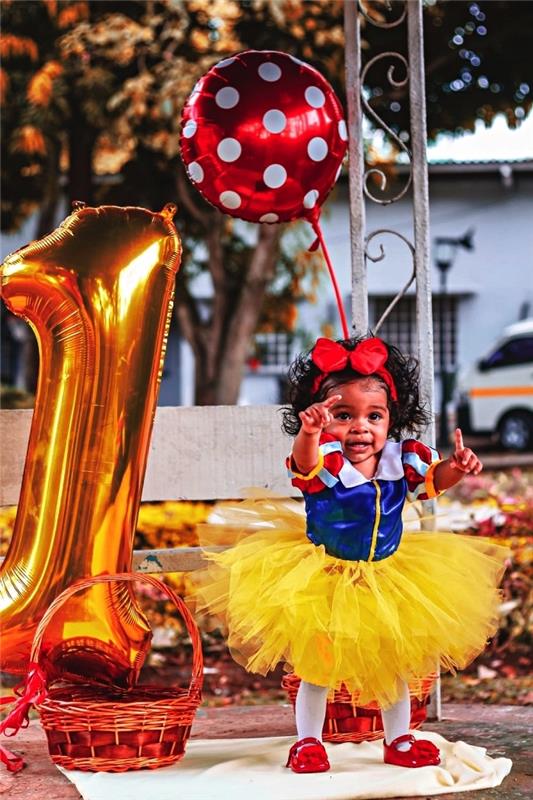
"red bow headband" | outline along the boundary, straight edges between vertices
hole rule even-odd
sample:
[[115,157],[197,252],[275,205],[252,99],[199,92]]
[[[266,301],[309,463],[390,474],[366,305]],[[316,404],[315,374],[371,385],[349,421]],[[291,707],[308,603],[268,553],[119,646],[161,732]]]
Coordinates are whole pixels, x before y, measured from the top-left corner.
[[346,349],[343,345],[325,338],[319,338],[312,351],[311,358],[314,364],[320,369],[322,374],[317,376],[313,386],[313,392],[317,392],[327,374],[336,372],[344,369],[349,365],[355,371],[363,375],[379,375],[385,382],[389,388],[391,399],[397,401],[397,391],[391,373],[384,367],[388,357],[388,349],[382,340],[378,338],[370,338],[362,341],[351,351]]

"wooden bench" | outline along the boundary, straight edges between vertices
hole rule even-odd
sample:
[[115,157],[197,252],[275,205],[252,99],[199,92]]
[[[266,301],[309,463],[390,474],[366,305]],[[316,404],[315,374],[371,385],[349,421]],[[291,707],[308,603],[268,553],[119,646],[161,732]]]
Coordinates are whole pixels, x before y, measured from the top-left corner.
[[[250,487],[265,489],[282,496],[302,496],[291,486],[284,467],[284,460],[291,447],[291,440],[280,429],[280,408],[276,406],[217,406],[213,407],[158,407],[156,414],[142,496],[142,501],[240,499]],[[16,505],[18,500],[32,415],[32,409],[0,411],[0,440],[2,451],[0,467],[0,506]],[[203,565],[199,547],[183,547],[179,548],[134,551],[133,568],[151,573],[189,571]]]

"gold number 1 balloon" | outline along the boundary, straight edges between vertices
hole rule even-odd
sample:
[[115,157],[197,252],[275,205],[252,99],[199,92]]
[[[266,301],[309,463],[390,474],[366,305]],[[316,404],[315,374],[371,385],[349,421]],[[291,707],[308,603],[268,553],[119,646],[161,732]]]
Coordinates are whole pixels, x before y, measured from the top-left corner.
[[[171,310],[174,282],[182,249],[172,221],[176,207],[169,205],[159,214],[135,207],[78,208],[52,234],[8,256],[1,268],[2,295],[9,309],[29,322],[37,336],[40,358],[38,386],[18,509],[11,544],[0,574],[2,640],[0,669],[10,672],[25,672],[35,627],[52,600],[75,579],[107,572],[115,573],[130,570],[134,531],[140,501]],[[150,642],[150,629],[129,588],[118,584],[93,587],[67,604],[48,629],[43,653],[55,672],[89,676],[128,685],[134,681]]]

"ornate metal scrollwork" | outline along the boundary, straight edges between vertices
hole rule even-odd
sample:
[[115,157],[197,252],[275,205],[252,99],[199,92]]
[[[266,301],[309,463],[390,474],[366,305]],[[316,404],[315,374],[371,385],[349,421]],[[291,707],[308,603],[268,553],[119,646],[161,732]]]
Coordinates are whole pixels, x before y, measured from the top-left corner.
[[[372,58],[365,66],[361,74],[361,83],[364,88],[367,74],[374,64],[386,58],[395,58],[399,60],[405,69],[405,78],[398,80],[394,77],[396,65],[391,65],[387,71],[387,79],[392,86],[400,89],[408,84],[408,63],[406,58],[399,53],[388,51]],[[382,170],[375,168],[371,168],[365,171],[363,190],[366,196],[373,201],[382,205],[388,205],[398,200],[406,194],[411,184],[413,174],[409,172],[407,182],[400,192],[391,198],[381,199],[373,195],[368,188],[368,180],[371,175],[378,174],[381,179],[381,191],[386,190],[387,178]],[[390,138],[394,140],[398,147],[411,159],[410,151],[397,135],[381,118],[371,106],[363,93],[362,98],[362,104],[366,111],[382,129],[386,131]]]
[[397,294],[389,304],[373,328],[374,333],[377,334],[381,326],[388,315],[400,300],[406,293],[416,278],[416,270],[414,258],[415,252],[413,244],[404,236],[398,232],[391,229],[377,229],[367,236],[365,240],[365,258],[375,263],[382,261],[385,257],[385,251],[382,243],[379,244],[379,255],[372,255],[369,250],[369,246],[373,239],[378,235],[387,234],[395,236],[402,240],[410,250],[412,261],[412,271],[410,277],[402,289]]
[[[383,21],[371,16],[366,9],[363,1],[359,0],[358,5],[360,12],[366,20],[375,26],[384,29],[388,29],[393,28],[401,24],[405,20],[407,12],[407,7],[405,2],[400,17],[395,20],[388,22]],[[393,8],[393,3],[389,0],[385,0],[384,4],[389,11]],[[395,6],[399,6],[397,2]]]
[[[396,133],[390,128],[373,108],[364,93],[364,89],[368,73],[375,64],[385,59],[395,59],[405,71],[405,77],[398,77],[396,73],[398,63],[392,64],[388,69],[386,75],[389,84],[395,88],[404,88],[409,82],[409,63],[405,56],[393,51],[386,51],[375,56],[369,60],[361,71],[360,84],[362,88],[361,103],[366,113],[390,138],[401,152],[405,153],[409,159],[409,164],[411,168],[411,151]],[[404,286],[391,301],[373,328],[376,334],[386,318],[401,299],[415,280],[416,274],[414,254],[415,249],[411,241],[398,232],[390,229],[382,228],[372,232],[365,239],[364,251],[365,259],[376,263],[383,260],[386,256],[383,244],[379,243],[379,251],[378,255],[370,253],[370,245],[376,237],[385,234],[396,236],[404,242],[410,250],[413,266],[412,273]],[[407,180],[401,190],[391,197],[381,199],[371,192],[368,183],[371,176],[378,176],[380,180],[379,191],[385,192],[387,185],[387,175],[378,167],[371,167],[365,170],[363,182],[363,190],[366,197],[380,205],[390,205],[405,196],[412,184],[412,170],[409,169]],[[358,0],[359,11],[370,24],[382,29],[394,28],[403,23],[407,15],[407,4],[408,0],[404,0],[401,14],[397,19],[388,22],[371,15],[362,0]],[[384,2],[387,11],[399,7],[399,3]]]

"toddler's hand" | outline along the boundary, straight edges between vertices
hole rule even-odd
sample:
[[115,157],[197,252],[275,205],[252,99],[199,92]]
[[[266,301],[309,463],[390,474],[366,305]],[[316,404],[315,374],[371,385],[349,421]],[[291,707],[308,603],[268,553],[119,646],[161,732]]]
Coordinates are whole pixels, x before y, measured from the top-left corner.
[[340,395],[333,395],[322,402],[313,404],[303,411],[299,413],[299,417],[302,423],[302,430],[308,434],[314,434],[319,433],[333,421],[329,408],[343,397]]
[[455,451],[450,457],[449,462],[451,468],[456,469],[466,474],[471,474],[478,475],[481,471],[483,467],[482,463],[475,453],[469,448],[464,447],[463,439],[461,430],[458,427],[455,432]]

